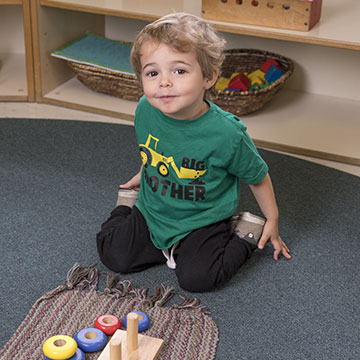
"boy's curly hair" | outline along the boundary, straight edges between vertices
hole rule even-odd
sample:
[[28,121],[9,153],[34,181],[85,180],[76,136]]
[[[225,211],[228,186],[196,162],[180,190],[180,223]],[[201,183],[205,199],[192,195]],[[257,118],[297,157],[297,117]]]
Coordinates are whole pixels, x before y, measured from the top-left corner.
[[141,55],[141,48],[145,41],[151,41],[164,44],[180,52],[188,52],[195,51],[196,57],[202,70],[204,79],[209,79],[213,76],[213,71],[220,68],[224,59],[223,51],[226,43],[225,39],[221,36],[208,24],[202,19],[196,16],[185,13],[172,13],[161,18],[145,26],[137,36],[132,48],[130,56],[130,62],[141,84],[141,72],[142,72],[140,59]]

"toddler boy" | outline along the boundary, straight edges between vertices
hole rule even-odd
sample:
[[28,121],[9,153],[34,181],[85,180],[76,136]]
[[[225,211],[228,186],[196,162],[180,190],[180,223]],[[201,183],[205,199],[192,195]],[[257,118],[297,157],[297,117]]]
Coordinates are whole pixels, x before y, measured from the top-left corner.
[[[154,265],[164,263],[175,270],[180,286],[189,291],[208,291],[230,279],[257,248],[262,249],[269,240],[274,248],[274,260],[281,254],[290,259],[289,250],[278,234],[278,210],[267,165],[261,157],[246,131],[245,125],[234,115],[224,111],[205,98],[205,92],[215,84],[224,57],[223,52],[225,41],[203,19],[184,13],[174,13],[166,16],[148,25],[138,34],[131,51],[131,64],[143,88],[145,94],[139,102],[135,116],[135,128],[142,164],[139,172],[120,189],[139,190],[137,202],[132,206],[127,202],[122,204],[120,191],[119,205],[115,208],[97,236],[97,246],[102,262],[113,271],[124,273],[144,270]],[[249,185],[267,221],[248,213],[233,218],[239,199],[239,178]]]

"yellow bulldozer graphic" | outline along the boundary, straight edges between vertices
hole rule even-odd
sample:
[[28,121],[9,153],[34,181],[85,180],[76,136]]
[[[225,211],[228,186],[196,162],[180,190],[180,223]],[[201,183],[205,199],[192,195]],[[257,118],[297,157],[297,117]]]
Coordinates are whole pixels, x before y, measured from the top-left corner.
[[180,167],[180,171],[177,167],[172,156],[166,157],[156,152],[157,147],[159,139],[155,138],[150,133],[145,144],[140,144],[139,147],[142,162],[145,167],[151,166],[156,167],[158,172],[162,177],[166,177],[169,175],[169,171],[170,165],[174,170],[178,178],[185,179],[196,179],[203,175],[207,170],[200,170]]

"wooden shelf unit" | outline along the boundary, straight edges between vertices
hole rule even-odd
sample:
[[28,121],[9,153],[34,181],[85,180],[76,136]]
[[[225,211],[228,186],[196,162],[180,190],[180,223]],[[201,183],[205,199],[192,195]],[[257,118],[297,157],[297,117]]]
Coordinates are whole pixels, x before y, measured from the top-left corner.
[[31,31],[30,0],[0,0],[0,33],[7,35],[0,40],[0,58],[2,61],[2,65],[0,69],[0,101],[35,101],[33,61],[33,55]]
[[[356,50],[360,50],[360,40],[358,35],[360,31],[359,19],[360,5],[351,0],[346,0],[339,2],[336,0],[325,0],[323,6],[321,20],[311,31],[307,32],[279,29],[266,27],[247,25],[217,21],[208,21],[220,31],[252,36],[329,46]],[[150,21],[154,20],[173,11],[182,11],[201,16],[201,0],[171,0],[165,1],[161,0],[143,1],[124,0],[120,1],[116,0],[39,0],[41,5],[44,6],[90,13],[96,14],[116,16],[126,18]]]
[[[228,39],[229,47],[253,47],[280,53],[295,60],[296,70],[282,91],[262,110],[242,117],[257,145],[351,164],[360,165],[360,147],[354,134],[360,134],[360,92],[357,87],[360,82],[360,72],[358,68],[360,57],[360,23],[357,19],[360,15],[360,4],[351,0],[327,0],[323,4],[321,21],[309,32],[287,30],[215,21],[209,21],[218,31],[222,31]],[[120,40],[132,41],[136,33],[145,23],[173,11],[182,11],[201,16],[201,0],[140,1],[126,0],[33,0],[31,4],[35,67],[36,93],[38,101],[125,119],[133,119],[136,103],[109,96],[96,93],[88,89],[73,77],[65,62],[50,56],[51,51],[79,37],[88,31],[113,38],[117,35]]]

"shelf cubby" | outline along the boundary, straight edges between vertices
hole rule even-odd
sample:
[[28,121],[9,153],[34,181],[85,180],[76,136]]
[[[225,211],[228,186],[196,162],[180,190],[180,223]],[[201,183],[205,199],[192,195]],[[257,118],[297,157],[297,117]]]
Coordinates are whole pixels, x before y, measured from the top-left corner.
[[0,43],[0,59],[2,63],[0,70],[0,101],[34,101],[34,83],[33,60],[31,29],[30,0],[0,0],[0,32],[2,36]]

